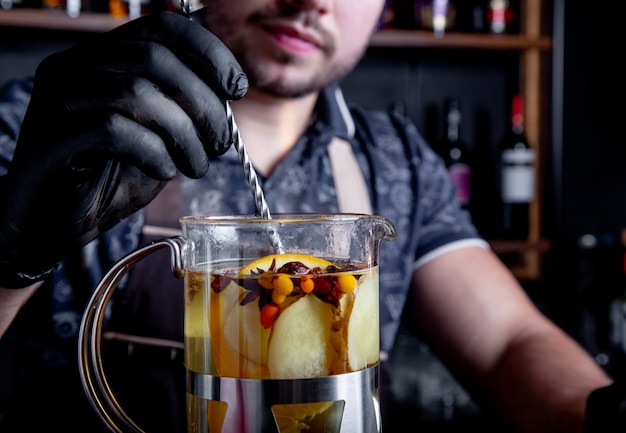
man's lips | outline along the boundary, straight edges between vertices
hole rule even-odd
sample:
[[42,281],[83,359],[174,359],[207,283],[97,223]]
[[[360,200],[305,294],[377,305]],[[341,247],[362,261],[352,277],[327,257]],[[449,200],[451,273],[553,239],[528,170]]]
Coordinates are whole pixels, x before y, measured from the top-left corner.
[[278,24],[267,24],[262,27],[281,47],[287,51],[302,54],[321,49],[322,44],[318,35],[314,33],[295,28],[291,26]]

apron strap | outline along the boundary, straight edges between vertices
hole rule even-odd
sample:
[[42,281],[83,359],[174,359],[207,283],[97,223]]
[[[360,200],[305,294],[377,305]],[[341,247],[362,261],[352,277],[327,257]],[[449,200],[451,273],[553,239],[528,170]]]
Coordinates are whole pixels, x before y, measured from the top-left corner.
[[179,219],[181,215],[181,179],[179,174],[167,184],[163,189],[145,208],[145,221],[143,229],[143,234],[146,242],[166,237],[182,235],[182,231],[180,228]]
[[372,214],[372,207],[369,192],[362,172],[349,142],[338,137],[334,137],[329,145],[328,149],[338,203],[340,212]]

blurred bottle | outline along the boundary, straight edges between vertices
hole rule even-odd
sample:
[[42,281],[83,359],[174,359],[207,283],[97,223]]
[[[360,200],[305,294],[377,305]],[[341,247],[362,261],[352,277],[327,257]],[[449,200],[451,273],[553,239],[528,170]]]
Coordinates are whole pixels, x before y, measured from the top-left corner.
[[593,296],[598,304],[597,313],[598,344],[604,356],[603,360],[596,359],[609,375],[614,376],[623,369],[624,364],[623,337],[623,324],[624,312],[623,296],[625,291],[622,264],[624,253],[620,237],[612,233],[604,233],[598,237],[598,252],[596,258],[596,275],[597,285]]
[[499,164],[500,174],[499,178],[500,196],[502,208],[501,221],[502,237],[506,239],[526,239],[528,235],[529,223],[529,206],[535,197],[535,190],[536,176],[535,165],[536,153],[529,145],[524,132],[524,107],[522,95],[518,94],[512,98],[511,121],[510,129],[501,142],[499,151],[500,157]]
[[42,8],[52,10],[64,10],[71,17],[75,18],[79,16],[81,11],[89,9],[89,0],[42,0],[41,5]]
[[487,20],[486,14],[487,4],[485,0],[474,0],[471,4],[471,31],[481,33],[487,31]]
[[66,0],[42,0],[42,8],[46,9],[61,10],[65,10],[66,8]]
[[616,293],[610,304],[610,309],[609,313],[611,330],[610,335],[610,342],[612,347],[615,352],[615,358],[614,363],[619,365],[614,369],[626,372],[626,228],[621,233],[620,263],[619,264],[620,268],[619,289]]
[[116,18],[126,18],[135,19],[146,14],[151,10],[149,10],[150,0],[109,0],[109,11],[110,15]]
[[489,0],[486,15],[489,28],[491,33],[500,34],[511,32],[511,26],[513,22],[514,14],[513,8],[511,6],[509,0]]
[[571,297],[578,300],[576,338],[601,367],[612,377],[622,376],[626,371],[626,294],[624,261],[626,257],[626,248],[617,236],[611,233],[604,233],[599,235],[585,234],[578,239],[578,258],[575,269],[575,280],[576,296]]
[[[178,1],[170,0],[108,0],[108,8],[110,15],[116,18],[124,18],[135,19],[150,13],[168,10],[169,11],[180,12],[180,4]],[[199,7],[199,0],[192,0],[189,2],[190,6],[190,11],[193,11]]]
[[598,239],[594,234],[587,233],[579,237],[576,246],[576,265],[573,273],[575,294],[572,298],[575,300],[576,313],[574,322],[575,336],[587,351],[598,360],[599,364],[603,363],[604,357],[601,353],[597,321],[598,310],[602,310],[602,306],[598,307],[597,257]]
[[457,11],[455,3],[451,0],[415,0],[414,6],[415,20],[417,27],[428,30],[432,30],[437,37],[441,37],[448,31],[454,30],[456,25]]
[[382,12],[377,24],[377,30],[389,29],[394,27],[395,18],[394,1],[392,0],[386,0],[385,5]]
[[450,178],[456,189],[456,194],[457,200],[463,208],[469,209],[471,204],[471,175],[472,167],[469,149],[460,136],[462,115],[460,105],[460,100],[457,98],[448,98],[446,102],[445,110],[446,114],[444,137],[440,146],[440,152],[446,164]]
[[21,0],[0,0],[0,7],[5,10],[9,10],[21,6]]

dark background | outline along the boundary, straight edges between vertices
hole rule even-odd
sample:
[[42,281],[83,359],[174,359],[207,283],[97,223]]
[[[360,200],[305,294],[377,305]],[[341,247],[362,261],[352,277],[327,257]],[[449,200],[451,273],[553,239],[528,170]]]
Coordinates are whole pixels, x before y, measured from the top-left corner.
[[554,133],[553,148],[554,153],[555,185],[558,208],[556,234],[565,241],[572,242],[585,233],[617,233],[626,227],[626,144],[623,133],[625,108],[623,104],[624,96],[623,70],[619,67],[624,51],[624,35],[615,10],[618,4],[615,0],[603,3],[602,7],[581,2],[560,0],[556,2],[557,10],[564,18],[555,25]]
[[[624,102],[621,61],[624,51],[617,0],[598,3],[577,1],[554,0],[551,23],[553,46],[548,90],[541,97],[548,102],[547,119],[552,131],[548,141],[546,181],[543,187],[545,217],[543,226],[552,246],[546,257],[545,276],[539,281],[523,283],[540,308],[579,340],[609,372],[614,372],[626,364],[610,350],[607,341],[607,301],[626,288],[620,266],[621,252],[620,233],[626,226],[626,141],[621,133],[624,126]],[[480,162],[480,170],[474,170],[474,196],[481,211],[475,214],[476,223],[486,236],[493,221],[492,203],[495,193],[495,147],[507,128],[510,97],[518,90],[518,53],[451,50],[371,48],[357,68],[343,83],[346,98],[369,108],[402,109],[410,116],[427,139],[435,146],[442,134],[444,100],[450,96],[460,97],[463,115],[461,134]],[[396,382],[395,392],[400,411],[420,420],[420,432],[457,432],[474,425],[484,431],[504,432],[482,416],[469,398],[423,343],[402,329],[391,361]],[[68,46],[86,34],[0,27],[0,85],[11,78],[34,73],[36,66],[45,55]],[[584,234],[590,234],[597,244],[583,251],[578,243]]]
[[[524,286],[540,308],[581,343],[610,374],[617,375],[626,368],[623,352],[615,349],[610,340],[610,302],[626,291],[622,260],[624,252],[620,237],[626,226],[626,141],[623,137],[624,119],[624,100],[623,69],[618,66],[624,51],[616,0],[595,4],[577,1],[553,0],[552,23],[553,47],[546,90],[542,97],[549,107],[545,112],[551,133],[546,142],[545,182],[542,186],[544,201],[543,232],[552,245],[545,257],[545,273],[539,281],[523,281]],[[370,49],[366,57],[343,84],[347,99],[368,107],[383,109],[400,105],[415,122],[419,129],[435,147],[442,134],[444,101],[447,96],[460,96],[463,116],[460,134],[479,160],[473,172],[475,200],[480,210],[474,212],[474,220],[485,236],[490,236],[489,227],[494,224],[492,203],[495,196],[494,149],[507,127],[510,96],[516,91],[519,80],[517,53],[385,49]],[[395,392],[406,406],[419,413],[429,432],[457,432],[477,423],[481,431],[505,432],[501,427],[484,418],[423,343],[402,329],[392,359],[398,381]],[[584,238],[589,246],[582,248]]]

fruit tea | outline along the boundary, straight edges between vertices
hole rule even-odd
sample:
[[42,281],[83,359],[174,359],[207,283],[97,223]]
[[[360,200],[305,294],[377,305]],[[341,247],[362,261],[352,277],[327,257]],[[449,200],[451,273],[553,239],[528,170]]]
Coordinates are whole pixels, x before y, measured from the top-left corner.
[[[379,351],[378,300],[378,270],[353,263],[338,264],[310,256],[293,254],[271,255],[257,260],[238,270],[225,267],[209,275],[187,270],[186,285],[185,343],[187,348],[187,368],[200,373],[221,376],[258,379],[286,379],[316,377],[361,370],[378,362]],[[206,347],[212,348],[208,357],[205,351]]]
[[[185,327],[186,367],[192,371],[213,376],[247,379],[300,379],[344,374],[375,366],[379,359],[379,303],[378,268],[355,262],[333,262],[317,257],[299,254],[274,254],[253,261],[244,266],[222,266],[209,274],[186,269],[185,282]],[[282,405],[291,416],[273,412],[282,433],[285,423],[296,431],[306,427],[308,433],[329,431],[327,423],[333,421],[333,408],[339,410],[338,420],[342,408],[331,402],[297,405]],[[197,397],[189,396],[190,404],[190,423],[202,418],[201,413],[192,412],[209,410],[209,424],[216,423],[211,431],[221,431],[221,421],[226,409],[220,401],[199,402]]]

